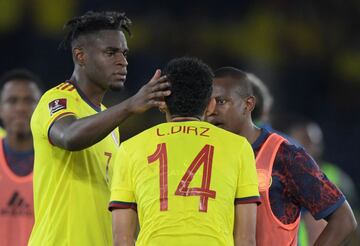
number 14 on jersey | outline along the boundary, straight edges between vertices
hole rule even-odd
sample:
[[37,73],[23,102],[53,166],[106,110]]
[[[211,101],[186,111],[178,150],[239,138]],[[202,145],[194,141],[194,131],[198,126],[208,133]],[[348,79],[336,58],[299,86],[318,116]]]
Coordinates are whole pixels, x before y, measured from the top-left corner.
[[[214,150],[214,146],[206,144],[200,151],[190,165],[183,176],[179,183],[175,192],[175,195],[182,196],[200,196],[199,211],[202,212],[207,212],[208,206],[208,199],[211,198],[215,199],[216,195],[216,191],[210,189],[213,156]],[[159,143],[157,147],[156,151],[147,158],[149,165],[159,160],[160,197],[160,211],[168,211],[168,163],[166,143]],[[202,183],[201,187],[189,187],[190,184],[194,176],[200,167],[203,164],[203,170]]]

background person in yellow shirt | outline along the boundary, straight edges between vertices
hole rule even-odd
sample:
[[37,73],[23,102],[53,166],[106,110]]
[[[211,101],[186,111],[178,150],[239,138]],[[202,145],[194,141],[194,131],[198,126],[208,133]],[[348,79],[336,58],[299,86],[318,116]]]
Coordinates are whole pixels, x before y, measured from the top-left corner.
[[119,134],[117,130],[118,125],[131,114],[137,112],[142,112],[153,106],[158,106],[164,104],[159,98],[169,95],[169,91],[163,91],[168,85],[164,77],[160,78],[160,73],[158,69],[150,82],[143,86],[137,94],[123,102],[107,109],[102,104],[102,100],[107,90],[123,88],[127,72],[127,60],[128,48],[124,32],[129,32],[130,21],[124,13],[112,12],[89,12],[82,16],[76,17],[68,22],[66,26],[69,30],[64,42],[71,47],[75,67],[70,79],[47,91],[41,99],[32,117],[31,125],[34,141],[35,158],[34,165],[34,198],[35,224],[30,238],[29,245],[112,245],[111,224],[111,215],[107,210],[107,206],[110,195],[110,190],[106,181],[111,171],[109,164],[113,154],[119,146]]
[[164,71],[171,85],[172,94],[165,98],[167,109],[165,109],[167,122],[153,127],[122,143],[114,163],[114,175],[112,180],[111,197],[109,208],[113,215],[113,227],[114,245],[134,245],[134,237],[138,217],[140,224],[140,232],[136,244],[149,246],[154,245],[182,245],[186,246],[197,245],[236,245],[255,245],[256,203],[260,203],[254,156],[250,145],[244,138],[216,127],[202,120],[208,103],[209,109],[215,105],[215,101],[209,104],[212,90],[212,71],[207,65],[195,58],[179,58],[169,62]]

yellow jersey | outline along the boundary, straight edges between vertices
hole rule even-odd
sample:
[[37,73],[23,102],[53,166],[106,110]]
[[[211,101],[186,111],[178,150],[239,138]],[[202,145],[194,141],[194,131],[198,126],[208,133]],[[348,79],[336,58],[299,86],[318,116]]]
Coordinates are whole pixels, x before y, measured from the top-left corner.
[[194,121],[164,123],[149,129],[122,143],[115,159],[109,209],[133,208],[137,209],[140,225],[140,231],[137,244],[149,246],[154,245],[208,245],[233,245],[234,203],[246,203],[259,202],[258,184],[253,151],[246,139],[205,122]]
[[31,129],[33,134],[35,155],[34,160],[34,204],[35,222],[28,245],[74,245],[78,246],[99,245],[112,245],[111,213],[108,212],[107,207],[110,195],[110,188],[107,181],[110,160],[119,146],[119,134],[117,129],[95,145],[80,151],[68,151],[53,145],[48,138],[48,133],[53,123],[57,120],[68,115],[73,115],[78,118],[86,117],[97,113],[106,108],[102,104],[100,108],[90,102],[75,84],[66,82],[49,90],[43,95],[32,116],[31,123]]
[[0,127],[0,138],[5,138],[6,136],[6,130],[4,128]]

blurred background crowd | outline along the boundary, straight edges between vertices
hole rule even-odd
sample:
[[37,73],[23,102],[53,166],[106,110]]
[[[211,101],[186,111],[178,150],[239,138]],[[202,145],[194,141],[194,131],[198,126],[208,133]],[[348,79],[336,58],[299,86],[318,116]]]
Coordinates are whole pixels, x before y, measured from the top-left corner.
[[[360,169],[358,153],[360,134],[360,43],[360,1],[355,0],[341,1],[330,0],[306,1],[263,0],[257,1],[166,1],[64,0],[60,1],[40,0],[0,0],[0,73],[18,67],[28,68],[40,76],[47,89],[69,78],[73,69],[70,51],[58,48],[64,34],[63,26],[68,19],[90,10],[108,10],[125,11],[132,22],[132,37],[127,40],[130,49],[126,90],[122,92],[110,93],[105,101],[108,107],[136,92],[139,87],[150,79],[156,68],[161,68],[172,58],[186,55],[199,57],[214,68],[222,66],[234,66],[255,74],[267,84],[274,98],[273,112],[270,117],[274,127],[292,134],[288,124],[293,124],[295,119],[306,119],[317,124],[317,130],[311,127],[307,128],[322,153],[320,158],[337,165],[347,174],[346,179],[352,179],[356,189],[360,190]],[[158,110],[152,110],[145,114],[133,117],[126,121],[121,130],[123,140],[154,124],[161,122],[164,118]]]

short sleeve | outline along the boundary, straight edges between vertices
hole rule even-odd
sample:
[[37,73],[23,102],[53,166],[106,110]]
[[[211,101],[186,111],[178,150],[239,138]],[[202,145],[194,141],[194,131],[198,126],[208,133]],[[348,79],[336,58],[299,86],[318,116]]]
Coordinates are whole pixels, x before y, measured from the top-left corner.
[[39,102],[35,111],[32,118],[33,124],[39,134],[44,137],[48,137],[49,130],[54,122],[59,119],[69,115],[73,115],[76,117],[78,114],[80,100],[78,100],[74,91],[63,91],[55,88],[50,90],[44,94]]
[[77,116],[79,100],[76,100],[76,96],[72,93],[62,91],[58,90],[59,91],[53,90],[48,93],[42,98],[41,105],[43,108],[43,120],[45,124],[44,126],[44,130],[47,134],[51,127],[54,122],[59,119],[69,115]]
[[240,152],[239,170],[238,181],[235,199],[235,204],[248,203],[260,203],[260,197],[258,187],[258,182],[255,162],[254,155],[251,145],[246,141],[243,146]]
[[291,145],[288,150],[291,154],[288,158],[290,165],[287,165],[287,170],[288,174],[287,185],[289,193],[294,197],[296,203],[307,209],[314,217],[316,219],[320,219],[325,218],[335,211],[339,207],[340,207],[345,200],[345,198],[341,192],[326,176],[320,169],[314,160],[301,148],[297,148]]
[[111,194],[109,208],[110,212],[114,209],[125,208],[132,208],[136,207],[136,202],[135,198],[132,178],[131,171],[132,163],[129,157],[127,152],[125,151],[124,144],[122,144],[119,149],[116,155],[114,163],[113,174],[111,185]]

